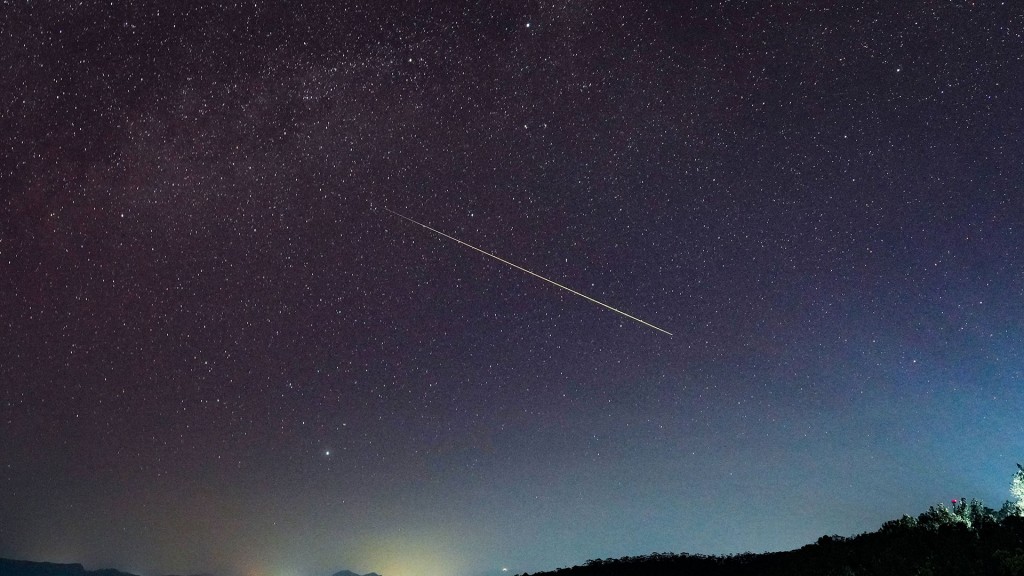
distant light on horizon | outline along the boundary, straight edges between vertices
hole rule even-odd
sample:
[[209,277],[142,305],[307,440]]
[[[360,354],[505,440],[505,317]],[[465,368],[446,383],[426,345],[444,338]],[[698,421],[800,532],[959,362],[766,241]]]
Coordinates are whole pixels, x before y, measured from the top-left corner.
[[853,535],[936,504],[1003,503],[1015,462],[1024,462],[1024,234],[1020,160],[1024,154],[1020,48],[1006,36],[1021,3],[976,3],[966,18],[958,2],[829,3],[799,0],[778,14],[699,2],[470,3],[458,11],[439,1],[400,11],[383,3],[213,2],[135,2],[8,2],[3,5],[5,66],[19,93],[1,124],[0,275],[0,556],[138,571],[140,575],[328,576],[343,570],[392,576],[507,576],[655,552],[726,554],[796,549],[826,534]]

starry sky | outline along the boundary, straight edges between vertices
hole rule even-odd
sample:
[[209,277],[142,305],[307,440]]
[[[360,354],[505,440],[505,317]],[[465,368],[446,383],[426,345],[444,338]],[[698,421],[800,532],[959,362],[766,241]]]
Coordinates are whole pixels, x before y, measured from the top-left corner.
[[[725,553],[796,548],[824,534],[855,534],[953,497],[976,497],[998,508],[1024,450],[1024,13],[1018,2],[909,0],[905,2],[335,2],[7,2],[0,7],[0,556],[118,568],[149,576],[201,572],[227,576],[324,576],[342,568],[391,576],[475,576],[551,569],[599,558],[655,552]],[[660,333],[398,217],[392,210],[671,332]]]

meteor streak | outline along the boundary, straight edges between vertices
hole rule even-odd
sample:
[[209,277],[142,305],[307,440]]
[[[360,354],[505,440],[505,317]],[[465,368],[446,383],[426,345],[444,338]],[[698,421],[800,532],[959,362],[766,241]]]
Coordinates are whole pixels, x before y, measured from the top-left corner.
[[489,257],[551,284],[598,305],[660,332],[671,336],[671,333],[663,329],[586,295],[538,274],[456,238],[387,208],[381,207],[386,211],[405,220],[474,250]]

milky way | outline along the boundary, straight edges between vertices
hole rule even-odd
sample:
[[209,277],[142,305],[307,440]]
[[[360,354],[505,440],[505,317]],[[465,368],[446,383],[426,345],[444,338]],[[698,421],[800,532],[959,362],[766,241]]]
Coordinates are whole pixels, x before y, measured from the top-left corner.
[[[498,2],[376,3],[6,2],[0,8],[0,556],[111,567],[151,576],[199,572],[230,576],[324,576],[342,568],[391,576],[520,573],[652,551],[720,553],[794,548],[828,534],[854,534],[952,497],[977,497],[998,508],[1024,448],[1024,45],[1022,9],[1016,2],[691,3]],[[393,209],[674,333],[670,337],[372,209],[370,205]]]

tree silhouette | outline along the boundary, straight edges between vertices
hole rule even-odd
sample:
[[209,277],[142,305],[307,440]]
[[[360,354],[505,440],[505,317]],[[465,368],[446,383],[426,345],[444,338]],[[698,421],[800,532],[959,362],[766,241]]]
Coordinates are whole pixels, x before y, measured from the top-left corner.
[[823,536],[814,543],[793,551],[725,556],[709,556],[686,554],[659,554],[611,559],[592,560],[583,565],[534,575],[541,576],[813,576],[1024,576],[1024,516],[1020,512],[1024,506],[1024,467],[1019,465],[1011,483],[1011,493],[1016,500],[1007,502],[999,513],[975,500],[953,499],[950,507],[944,504],[933,505],[917,517],[906,516],[886,522],[876,531],[851,537]]

